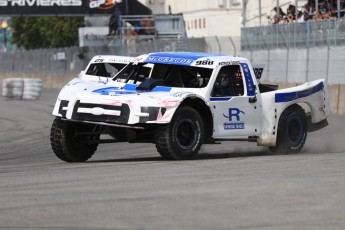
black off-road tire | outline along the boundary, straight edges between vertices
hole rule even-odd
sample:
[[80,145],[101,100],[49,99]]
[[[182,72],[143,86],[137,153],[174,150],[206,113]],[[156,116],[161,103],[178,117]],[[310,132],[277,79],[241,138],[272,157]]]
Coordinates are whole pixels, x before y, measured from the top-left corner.
[[[99,140],[100,134],[94,134],[78,136],[77,137],[76,132],[92,132],[94,126],[92,125],[64,121],[63,121],[58,117],[56,117],[53,122],[51,129],[50,136],[51,145],[54,152],[57,157],[62,160],[68,162],[84,162],[91,158],[97,149],[98,145],[97,140]],[[90,143],[87,142],[90,141]]]
[[277,142],[275,147],[269,147],[270,150],[275,153],[298,153],[303,147],[305,143],[307,136],[308,128],[308,124],[306,115],[303,109],[298,105],[293,105],[285,110],[282,114],[279,120],[278,126],[277,137]]
[[197,156],[204,139],[204,127],[202,119],[199,114],[196,110],[192,108],[187,106],[183,106],[176,111],[172,120],[169,124],[165,125],[160,125],[156,127],[155,134],[155,141],[157,150],[163,158],[176,160],[191,159]]

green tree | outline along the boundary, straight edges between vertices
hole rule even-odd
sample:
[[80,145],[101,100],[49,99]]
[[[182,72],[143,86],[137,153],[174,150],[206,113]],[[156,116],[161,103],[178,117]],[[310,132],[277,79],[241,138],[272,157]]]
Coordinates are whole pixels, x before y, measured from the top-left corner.
[[69,47],[78,45],[78,28],[84,26],[84,21],[83,17],[11,17],[11,26],[14,31],[12,35],[12,43],[20,47],[27,49],[50,48]]

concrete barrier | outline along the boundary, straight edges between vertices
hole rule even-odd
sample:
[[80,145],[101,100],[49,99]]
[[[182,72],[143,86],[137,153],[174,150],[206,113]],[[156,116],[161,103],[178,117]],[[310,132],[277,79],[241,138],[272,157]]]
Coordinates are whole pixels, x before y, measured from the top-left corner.
[[5,78],[38,78],[42,80],[43,84],[43,88],[55,89],[59,89],[61,88],[67,83],[74,78],[78,76],[78,74],[64,74],[66,75],[60,74],[36,74],[16,73],[0,73],[0,79],[1,83]]
[[330,109],[332,114],[344,115],[345,113],[345,85],[343,84],[337,84],[333,85],[329,85],[328,88],[329,93]]

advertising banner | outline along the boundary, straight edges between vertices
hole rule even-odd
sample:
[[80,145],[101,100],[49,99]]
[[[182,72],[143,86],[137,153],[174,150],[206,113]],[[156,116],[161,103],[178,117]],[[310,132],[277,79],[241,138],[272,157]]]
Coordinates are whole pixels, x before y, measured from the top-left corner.
[[151,11],[146,7],[137,1],[135,0],[0,0],[0,15],[23,16],[66,16],[64,15],[71,16],[94,15],[111,14],[115,8],[119,7],[123,15],[144,14],[151,14]]

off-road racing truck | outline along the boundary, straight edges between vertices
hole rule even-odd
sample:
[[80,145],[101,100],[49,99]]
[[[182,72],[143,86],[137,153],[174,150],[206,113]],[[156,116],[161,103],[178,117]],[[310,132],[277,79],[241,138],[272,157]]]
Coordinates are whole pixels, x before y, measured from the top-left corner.
[[[279,90],[273,85],[260,84],[258,80],[262,73],[263,68],[253,68],[249,60],[241,57],[189,52],[164,52],[141,55],[125,67],[113,78],[106,81],[102,79],[98,82],[86,82],[81,78],[74,79],[62,89],[57,99],[53,113],[56,117],[52,125],[50,138],[53,151],[60,160],[71,162],[82,162],[88,160],[94,153],[100,143],[118,142],[141,143],[154,143],[161,156],[168,159],[189,159],[196,156],[202,144],[211,144],[226,141],[248,141],[255,142],[260,146],[268,146],[271,151],[283,153],[300,151],[305,143],[308,133],[324,127],[328,124],[327,117],[330,113],[327,88],[323,79],[308,82],[298,86]],[[100,58],[99,63],[104,62]]]

